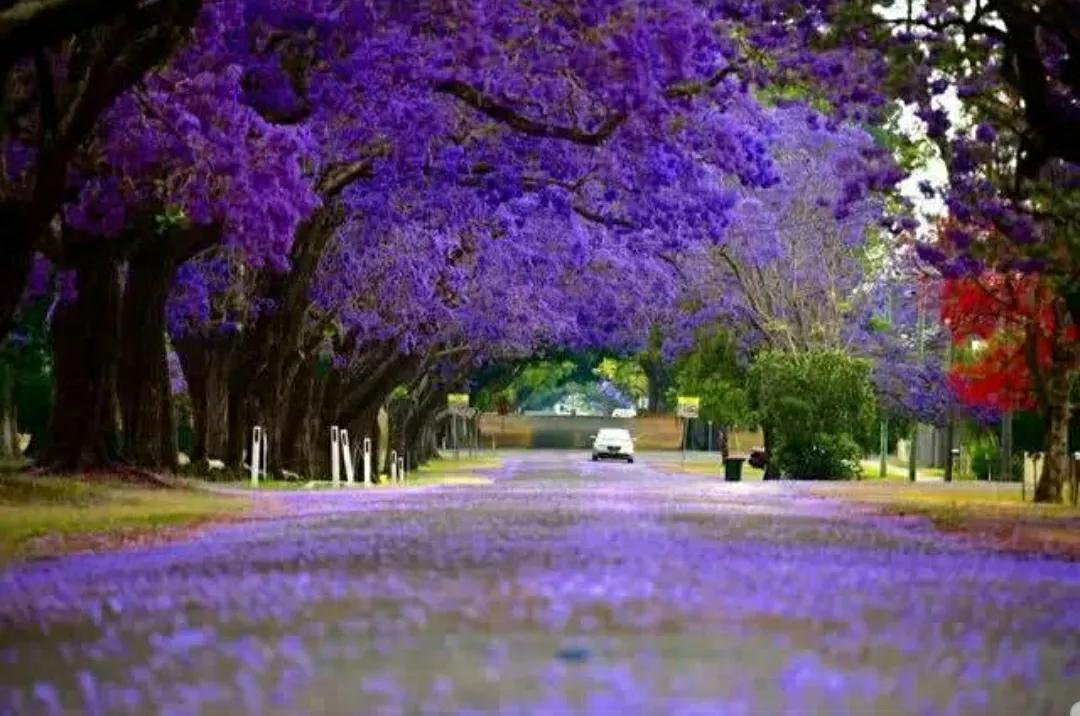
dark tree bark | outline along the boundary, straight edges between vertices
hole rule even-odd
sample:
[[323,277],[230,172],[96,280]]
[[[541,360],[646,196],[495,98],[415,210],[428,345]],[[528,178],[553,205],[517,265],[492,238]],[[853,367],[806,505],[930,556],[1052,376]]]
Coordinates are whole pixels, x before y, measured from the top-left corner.
[[16,408],[14,394],[15,373],[14,369],[7,361],[0,358],[0,458],[13,459],[21,455],[18,444],[18,430]]
[[227,453],[228,425],[228,389],[229,367],[232,356],[231,338],[227,336],[211,336],[185,335],[173,339],[173,345],[179,357],[192,405],[194,429],[194,442],[191,457],[193,461],[205,461],[211,459],[224,459]]
[[1034,496],[1035,502],[1061,503],[1064,499],[1064,485],[1070,474],[1071,468],[1069,450],[1069,425],[1071,409],[1072,376],[1065,371],[1046,380],[1046,388],[1048,403],[1045,413],[1045,420],[1047,428],[1045,453],[1042,470],[1037,483]]
[[227,427],[227,453],[225,457],[225,462],[229,468],[238,471],[243,468],[250,432],[250,426],[254,425],[251,418],[252,414],[246,392],[248,388],[246,380],[242,377],[238,377],[238,372],[235,367],[236,360],[230,376],[227,405],[228,422]]
[[172,399],[167,357],[166,306],[169,292],[179,266],[216,242],[220,235],[216,226],[195,226],[175,230],[165,236],[154,233],[140,235],[130,254],[122,310],[120,359],[119,394],[124,433],[125,455],[140,467],[172,470],[176,468],[177,450],[176,418]]
[[121,299],[119,266],[115,257],[95,246],[72,252],[71,263],[77,270],[77,297],[58,306],[53,318],[54,388],[49,443],[42,462],[54,469],[65,470],[105,467],[119,459],[119,427],[116,389],[119,345],[120,303]]
[[445,405],[448,390],[444,387],[433,387],[422,393],[412,404],[404,426],[403,443],[410,469],[414,469],[428,461],[435,454],[435,434],[434,421]]
[[167,361],[165,304],[175,272],[175,263],[169,251],[155,248],[135,251],[129,262],[121,318],[119,394],[123,426],[125,455],[139,467],[175,469],[177,456],[176,431]]
[[282,429],[277,437],[277,451],[271,444],[271,466],[280,473],[285,470],[309,477],[316,474],[317,464],[317,447],[315,443],[318,427],[321,421],[321,411],[328,376],[318,366],[316,361],[310,359],[301,367],[292,383],[291,397],[284,418]]
[[764,472],[764,480],[775,480],[780,478],[780,472],[775,463],[775,430],[770,424],[762,425],[764,446],[767,460]]
[[0,340],[8,334],[14,326],[15,315],[25,287],[26,278],[29,272],[34,252],[34,234],[24,228],[25,222],[21,220],[19,206],[11,202],[0,202],[0,229],[3,233],[4,260],[0,262]]

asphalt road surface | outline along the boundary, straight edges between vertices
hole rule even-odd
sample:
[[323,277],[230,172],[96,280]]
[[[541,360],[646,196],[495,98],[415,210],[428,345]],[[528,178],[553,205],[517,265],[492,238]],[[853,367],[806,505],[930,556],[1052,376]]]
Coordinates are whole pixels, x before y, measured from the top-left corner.
[[1080,699],[1080,564],[1006,554],[938,534],[921,519],[887,518],[818,498],[787,482],[726,484],[713,477],[665,474],[647,463],[591,463],[586,453],[538,452],[511,455],[490,485],[277,494],[275,517],[209,529],[182,543],[24,564],[0,574],[0,713],[533,714],[1059,714]]

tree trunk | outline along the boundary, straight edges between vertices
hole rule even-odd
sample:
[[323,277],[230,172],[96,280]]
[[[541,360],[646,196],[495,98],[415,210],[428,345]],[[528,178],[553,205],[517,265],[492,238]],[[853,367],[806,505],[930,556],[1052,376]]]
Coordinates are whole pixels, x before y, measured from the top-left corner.
[[1047,380],[1047,397],[1049,401],[1046,412],[1047,433],[1046,438],[1046,449],[1041,474],[1036,487],[1034,498],[1036,502],[1060,503],[1064,498],[1064,485],[1070,474],[1069,441],[1069,421],[1071,409],[1070,403],[1072,383],[1072,377],[1068,371],[1060,371]]
[[49,445],[45,452],[43,463],[59,470],[81,469],[107,466],[118,459],[119,433],[117,397],[116,393],[121,299],[119,267],[115,258],[99,248],[82,249],[71,259],[76,271],[77,295],[73,301],[61,303],[54,315],[52,329],[54,361],[54,382]]
[[0,263],[0,342],[4,339],[14,326],[16,312],[22,297],[34,252],[34,233],[20,221],[22,213],[15,202],[0,202],[0,226],[4,227],[4,259]]
[[775,431],[769,423],[762,425],[764,448],[766,455],[766,464],[763,479],[768,480],[775,480],[780,478],[780,472],[775,463]]
[[165,306],[176,271],[176,264],[169,244],[153,241],[136,250],[129,260],[122,313],[119,386],[119,396],[123,421],[125,453],[137,466],[155,469],[175,470],[177,462],[177,435],[167,358]]
[[280,471],[285,470],[312,477],[315,460],[315,442],[320,415],[323,388],[315,367],[309,360],[297,373],[292,385],[291,396],[284,418],[282,428],[277,436],[277,451],[272,444],[271,449],[275,456],[270,464]]
[[0,458],[11,460],[21,457],[18,442],[18,431],[16,411],[14,396],[14,369],[7,361],[0,358]]
[[226,411],[228,415],[227,453],[224,459],[229,468],[238,471],[243,469],[243,464],[247,458],[246,453],[250,448],[250,441],[251,429],[253,425],[249,403],[244,392],[238,388],[235,382],[231,378]]
[[192,405],[194,428],[194,444],[191,457],[193,461],[205,461],[211,459],[223,460],[227,454],[229,419],[228,407],[229,401],[229,368],[232,357],[230,341],[222,336],[209,336],[188,335],[174,338],[173,345],[179,357]]

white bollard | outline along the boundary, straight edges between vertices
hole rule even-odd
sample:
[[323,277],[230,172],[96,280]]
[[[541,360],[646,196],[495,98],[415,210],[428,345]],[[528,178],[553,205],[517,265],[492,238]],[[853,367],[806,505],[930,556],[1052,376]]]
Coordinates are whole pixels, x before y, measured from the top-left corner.
[[398,474],[400,483],[404,485],[406,477],[405,459],[404,454],[398,458]]
[[363,472],[364,486],[371,486],[372,470],[372,442],[370,438],[365,438],[363,442]]
[[398,464],[397,451],[392,449],[390,459],[390,480],[392,483],[396,483],[398,479]]
[[354,484],[354,468],[349,437],[348,430],[342,429],[339,436],[340,442],[340,447],[344,464],[345,471],[346,483],[350,485]]
[[269,436],[264,429],[262,437],[262,455],[260,465],[260,471],[263,479],[268,479],[268,448]]
[[332,426],[330,430],[330,454],[332,483],[334,487],[340,487],[340,436],[338,426]]
[[262,428],[259,426],[255,426],[252,431],[252,445],[250,453],[250,466],[249,464],[251,485],[256,488],[259,484],[260,468],[260,460],[263,453],[262,448]]

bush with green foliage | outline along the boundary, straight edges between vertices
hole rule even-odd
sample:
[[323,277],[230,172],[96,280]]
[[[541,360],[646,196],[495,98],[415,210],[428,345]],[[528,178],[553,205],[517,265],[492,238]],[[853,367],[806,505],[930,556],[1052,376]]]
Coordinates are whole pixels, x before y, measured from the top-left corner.
[[818,350],[794,353],[771,350],[757,355],[750,369],[749,380],[751,397],[761,423],[772,438],[772,458],[778,468],[788,477],[803,479],[849,479],[858,476],[862,449],[858,446],[874,430],[875,400],[870,379],[870,366],[867,361],[836,350]]
[[862,450],[847,434],[819,433],[782,441],[774,457],[778,465],[787,475],[801,479],[850,479],[860,474]]

